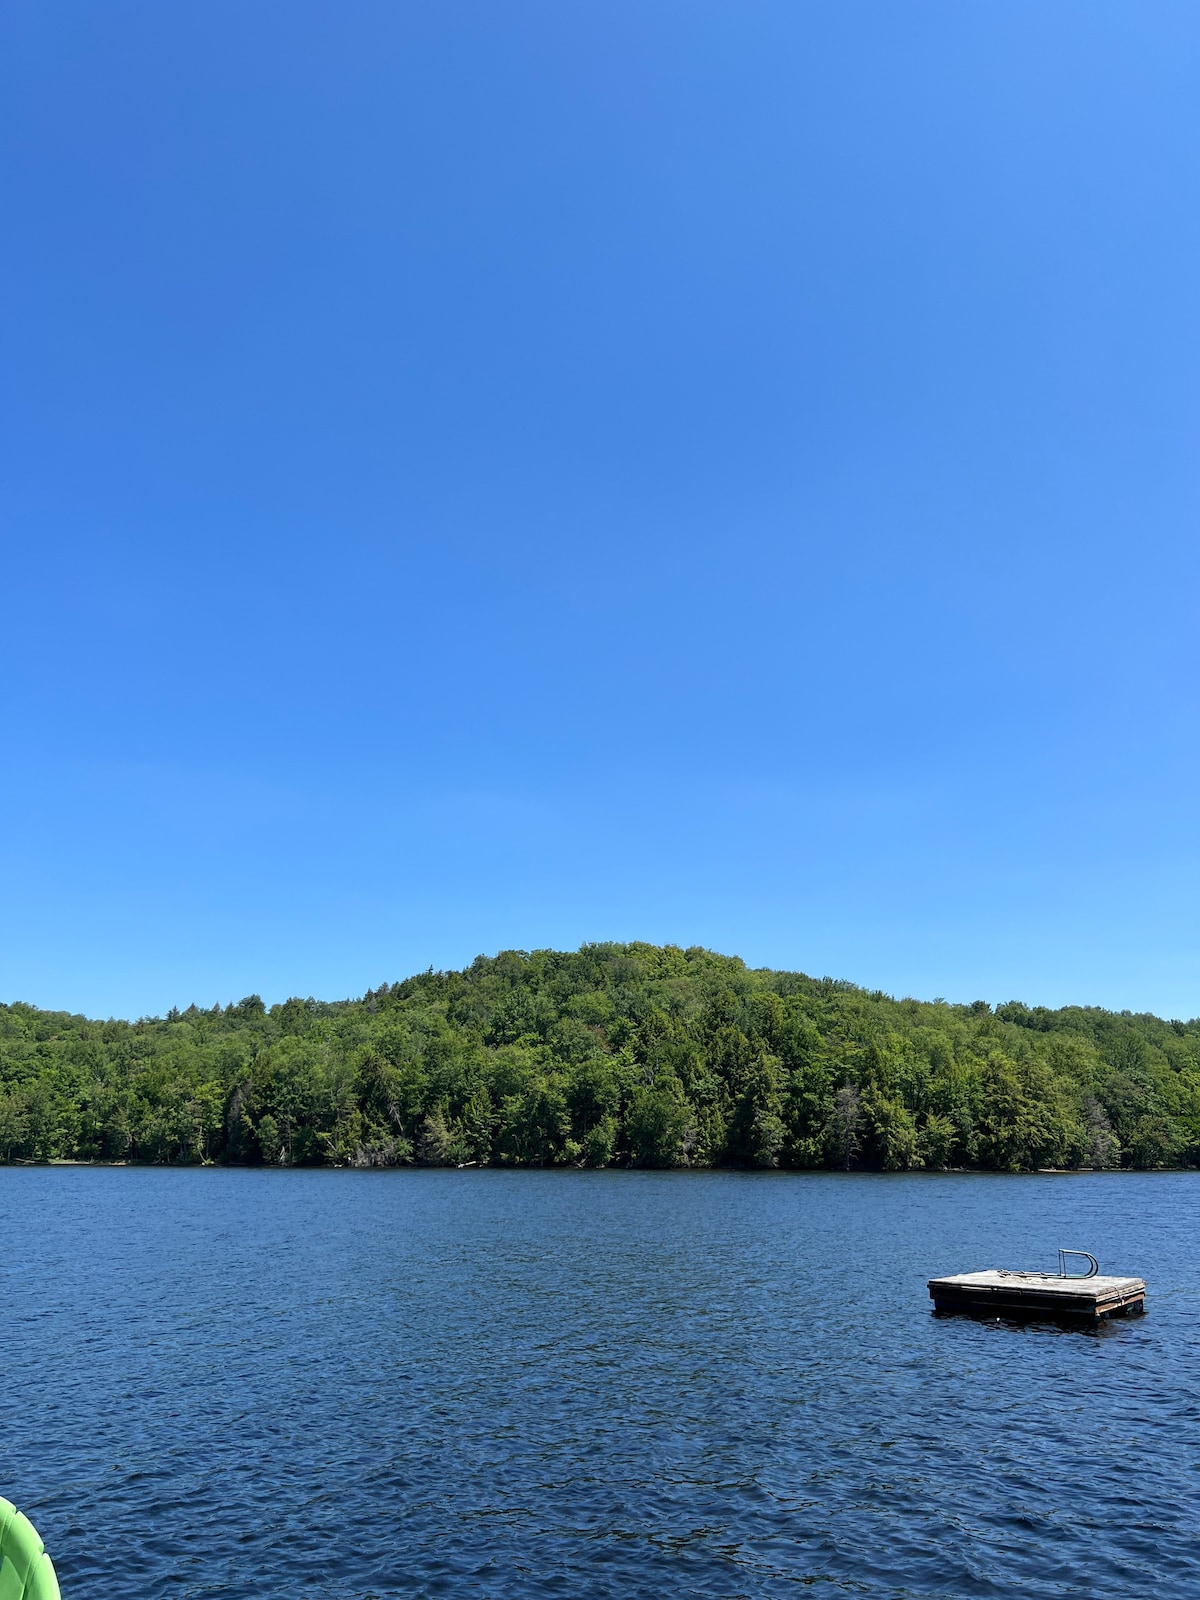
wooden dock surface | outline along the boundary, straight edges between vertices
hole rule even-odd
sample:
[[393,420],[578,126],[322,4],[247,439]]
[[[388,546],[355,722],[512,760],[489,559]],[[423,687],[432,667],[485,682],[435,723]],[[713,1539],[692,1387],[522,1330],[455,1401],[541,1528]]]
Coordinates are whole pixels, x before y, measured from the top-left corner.
[[1112,1315],[1140,1315],[1144,1310],[1146,1287],[1143,1279],[1111,1276],[1065,1277],[1055,1274],[998,1269],[930,1279],[927,1287],[936,1312],[955,1312],[973,1315],[1042,1317],[1063,1320],[1096,1322]]

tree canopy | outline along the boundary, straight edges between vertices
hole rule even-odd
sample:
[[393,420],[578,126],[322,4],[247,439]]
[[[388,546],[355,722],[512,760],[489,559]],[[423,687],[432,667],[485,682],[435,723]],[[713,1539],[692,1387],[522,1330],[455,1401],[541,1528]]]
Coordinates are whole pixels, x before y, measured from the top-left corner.
[[970,1166],[1017,1172],[1044,1167],[1200,1166],[1200,1019],[1184,1022],[1098,1009],[897,999],[836,980],[763,969],[702,949],[632,943],[480,956],[462,972],[427,972],[338,1003],[295,998],[268,1008],[259,997],[132,1022],[93,1020],[18,1004],[0,1006],[0,1161],[78,1159],[142,1162],[379,1166],[406,1164],[929,1169]]

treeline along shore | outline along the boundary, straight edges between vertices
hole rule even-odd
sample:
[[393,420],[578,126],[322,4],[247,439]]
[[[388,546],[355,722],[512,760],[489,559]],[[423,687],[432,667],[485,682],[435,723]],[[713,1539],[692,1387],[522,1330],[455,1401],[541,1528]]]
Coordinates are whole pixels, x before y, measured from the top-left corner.
[[1200,1020],[1181,1022],[1090,1008],[917,1002],[797,973],[750,969],[740,960],[706,951],[632,943],[482,956],[463,972],[427,972],[337,1003],[295,998],[267,1008],[259,998],[134,1021],[96,1021],[19,1004],[0,1006],[0,1161],[55,1160],[351,1166],[448,1165],[930,1169],[1147,1168],[1200,1165]]

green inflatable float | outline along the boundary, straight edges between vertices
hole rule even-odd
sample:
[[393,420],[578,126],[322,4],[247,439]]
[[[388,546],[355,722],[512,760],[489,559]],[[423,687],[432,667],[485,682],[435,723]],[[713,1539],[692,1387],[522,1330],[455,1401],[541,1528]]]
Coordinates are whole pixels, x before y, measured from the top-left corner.
[[52,1562],[44,1550],[43,1542],[27,1518],[8,1501],[0,1497],[0,1600],[60,1600],[60,1592]]

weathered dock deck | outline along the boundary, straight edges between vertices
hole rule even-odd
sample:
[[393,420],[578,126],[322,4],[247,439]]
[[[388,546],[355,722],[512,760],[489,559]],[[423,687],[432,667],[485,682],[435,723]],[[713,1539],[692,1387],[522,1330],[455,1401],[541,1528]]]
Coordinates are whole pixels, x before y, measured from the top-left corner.
[[929,1279],[928,1288],[936,1312],[978,1316],[1040,1318],[1076,1322],[1095,1323],[1106,1317],[1138,1315],[1143,1313],[1146,1288],[1144,1279],[1101,1275],[1065,1277],[1057,1274],[997,1269]]

